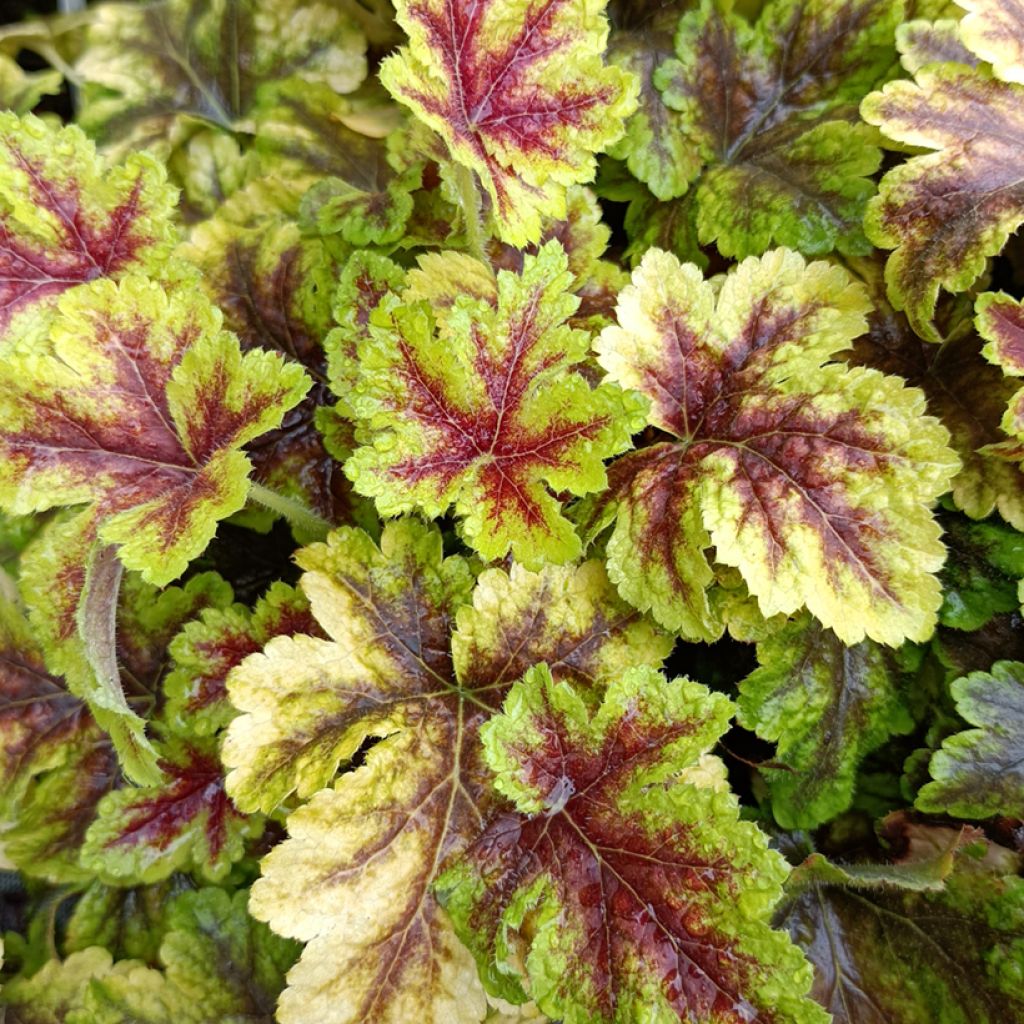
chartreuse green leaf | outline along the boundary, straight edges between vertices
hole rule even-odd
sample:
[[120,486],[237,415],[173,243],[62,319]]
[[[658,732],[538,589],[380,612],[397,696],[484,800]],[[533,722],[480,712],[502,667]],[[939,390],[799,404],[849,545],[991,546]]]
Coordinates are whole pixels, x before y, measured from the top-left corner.
[[194,131],[196,122],[205,121],[222,129],[252,130],[251,115],[259,86],[293,76],[310,83],[325,83],[339,92],[353,92],[366,76],[365,39],[343,3],[270,0],[161,0],[145,4],[105,4],[97,9],[75,70],[86,80],[79,120],[83,128],[107,146],[142,148],[157,146],[166,152]]
[[578,308],[564,250],[552,240],[534,256],[525,256],[521,273],[498,272],[496,301],[461,295],[441,317],[425,301],[390,304],[371,317],[369,337],[356,342],[360,376],[350,399],[362,443],[345,467],[358,492],[373,497],[383,516],[418,510],[433,518],[453,506],[466,541],[489,560],[511,554],[529,568],[577,558],[582,546],[553,492],[581,495],[600,490],[607,484],[603,459],[630,446],[630,435],[643,424],[643,401],[608,383],[592,388],[577,370],[589,351],[589,335],[564,323]]
[[940,289],[955,292],[967,290],[984,271],[987,258],[999,252],[1024,218],[1024,187],[1019,176],[1019,156],[1024,144],[1024,129],[1020,117],[1024,65],[1018,40],[1024,36],[1024,14],[1017,4],[1000,0],[966,0],[959,4],[970,12],[960,25],[959,36],[970,52],[991,63],[973,67],[960,63],[924,64],[910,81],[892,82],[863,100],[862,116],[896,143],[929,151],[893,168],[883,177],[878,196],[869,206],[865,227],[871,241],[891,250],[886,275],[890,297],[897,308],[905,310],[916,331],[929,341],[941,340],[933,316]]
[[[288,815],[289,838],[267,856],[252,891],[252,912],[280,933],[308,943],[280,1003],[281,1024],[405,1023],[446,1024],[483,1021],[487,1006],[471,960],[434,900],[431,887],[443,867],[470,843],[497,808],[481,759],[477,728],[499,705],[509,686],[532,664],[545,660],[557,677],[606,683],[632,664],[660,664],[671,643],[618,598],[598,562],[532,573],[518,566],[484,571],[475,586],[470,564],[458,555],[444,559],[438,527],[403,518],[385,526],[379,548],[362,532],[344,528],[297,555],[314,615],[329,639],[279,636],[232,671],[228,681],[229,698],[243,713],[230,724],[223,752],[230,794],[241,809],[270,811],[293,793],[309,801]],[[361,766],[336,778],[338,770],[374,738]]]
[[634,154],[629,164],[661,199],[681,195],[691,186],[695,191],[697,233],[702,243],[714,243],[723,255],[740,258],[761,253],[777,243],[814,256],[838,249],[845,254],[866,253],[870,248],[860,226],[865,204],[875,189],[869,178],[877,170],[882,156],[869,131],[857,121],[857,103],[886,76],[895,60],[894,31],[902,18],[903,3],[884,0],[775,0],[765,5],[755,25],[722,0],[706,0],[680,19],[675,38],[676,59],[665,61],[654,73],[653,82],[676,115],[664,121],[649,146],[668,145],[678,133],[684,137],[688,153],[676,166],[675,180],[665,181]]
[[167,184],[164,168],[146,154],[133,154],[118,166],[107,165],[97,154],[94,146],[76,126],[54,127],[32,116],[20,117],[0,112],[0,352],[16,344],[23,349],[43,345],[58,295],[100,277],[118,278],[131,271],[146,272],[160,269],[177,237],[171,218],[177,192]]
[[935,575],[945,555],[930,509],[959,467],[944,427],[924,413],[924,396],[895,377],[832,362],[834,355],[864,330],[869,305],[864,291],[839,267],[806,261],[787,249],[743,261],[717,288],[669,253],[651,250],[618,300],[618,326],[608,327],[595,343],[599,360],[611,379],[650,398],[649,423],[673,437],[618,460],[609,470],[610,492],[590,501],[582,513],[591,534],[616,520],[607,547],[609,572],[625,598],[690,638],[714,638],[723,628],[705,592],[714,577],[707,551],[714,545],[716,561],[737,568],[765,618],[804,607],[848,645],[869,637],[887,645],[930,636],[942,595]]
[[592,180],[596,167],[594,153],[616,140],[623,132],[623,120],[636,107],[636,83],[630,74],[601,60],[608,34],[604,0],[557,0],[551,3],[439,0],[417,3],[402,0],[396,6],[399,22],[409,35],[409,43],[383,62],[379,77],[388,90],[445,140],[452,161],[475,173],[492,201],[497,232],[502,240],[518,247],[538,241],[543,215],[561,219],[565,211],[565,186]]
[[5,53],[0,53],[0,110],[9,111],[21,115],[30,113],[44,96],[60,93],[63,78],[61,72],[51,69],[35,72],[27,72],[19,66],[15,59]]
[[960,21],[952,18],[944,18],[934,21],[915,19],[898,26],[896,36],[897,47],[901,55],[900,61],[904,68],[912,75],[928,64],[941,63],[956,63],[975,66],[979,63],[978,58],[965,45],[962,38]]
[[984,818],[999,814],[1017,818],[1024,817],[1024,664],[1000,660],[992,666],[991,672],[976,672],[954,681],[951,688],[959,713],[976,728],[955,734],[944,741],[941,748],[932,755],[930,769],[933,780],[921,789],[915,804],[922,810],[949,814],[964,818]]
[[546,665],[532,667],[507,695],[502,713],[481,727],[484,757],[512,810],[499,814],[437,883],[438,896],[478,961],[484,981],[498,995],[521,1002],[527,993],[544,1012],[569,1024],[630,1024],[639,1020],[731,1024],[760,1019],[794,1022],[825,1022],[828,1016],[803,995],[812,980],[807,964],[782,933],[771,930],[767,919],[780,896],[788,868],[755,824],[739,821],[739,804],[727,788],[724,765],[708,752],[727,727],[733,709],[730,700],[686,679],[669,682],[652,668],[631,668],[598,692],[555,681]]
[[159,949],[163,970],[153,969],[134,959],[112,963],[109,951],[95,947],[71,954],[64,962],[51,961],[30,979],[19,979],[5,987],[0,996],[0,1006],[16,1024],[224,1024],[229,1021],[250,1024],[273,1024],[276,997],[296,952],[295,944],[280,938],[248,916],[244,891],[231,896],[220,889],[204,889],[179,895],[167,910],[168,930]]
[[773,815],[783,828],[812,828],[835,817],[851,805],[859,762],[893,735],[910,732],[914,724],[902,697],[902,684],[910,682],[899,655],[867,639],[847,648],[833,632],[804,615],[776,630],[757,645],[759,667],[740,684],[739,722],[765,739],[778,743],[772,767],[761,769],[771,793]]
[[[853,880],[845,870],[809,886],[793,872],[794,887],[776,917],[816,967],[812,995],[831,1013],[834,1024],[1003,1024],[1020,1019],[1024,1011],[1020,981],[1024,966],[1024,880],[1018,876],[1020,856],[977,837],[957,854],[952,872],[939,889],[877,884],[875,878]],[[933,829],[933,843],[947,848],[961,830]],[[896,882],[891,865],[878,866]],[[861,874],[868,865],[854,864],[854,874]]]
[[218,521],[245,505],[250,465],[240,446],[279,424],[286,411],[299,402],[310,385],[301,367],[268,352],[241,353],[236,339],[222,330],[220,314],[193,290],[181,286],[169,292],[154,282],[132,275],[118,283],[104,279],[66,293],[59,301],[60,314],[51,331],[52,353],[13,353],[0,364],[0,506],[18,514],[62,506],[88,506],[61,524],[43,554],[44,581],[36,587],[59,670],[68,676],[113,733],[128,771],[140,781],[153,783],[152,752],[120,688],[114,656],[114,620],[121,565],[140,571],[146,581],[161,586],[179,575],[212,537]]

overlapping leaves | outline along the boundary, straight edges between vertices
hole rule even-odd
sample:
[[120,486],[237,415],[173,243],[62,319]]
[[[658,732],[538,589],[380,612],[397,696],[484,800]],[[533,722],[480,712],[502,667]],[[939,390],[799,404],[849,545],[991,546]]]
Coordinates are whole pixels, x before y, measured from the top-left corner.
[[[641,111],[630,126],[629,166],[660,199],[671,199],[693,188],[697,235],[701,243],[714,243],[723,255],[740,258],[761,253],[775,244],[786,245],[812,256],[829,252],[864,253],[869,247],[861,228],[864,205],[874,189],[870,178],[880,164],[880,152],[857,117],[857,103],[885,77],[895,59],[893,33],[902,16],[902,4],[879,0],[780,0],[767,4],[754,25],[720,0],[707,0],[680,19],[675,35],[676,57],[647,72]],[[675,114],[657,110],[661,99]]]
[[960,38],[969,51],[987,62],[974,67],[959,63],[923,64],[912,81],[895,81],[863,101],[862,116],[897,144],[928,150],[887,172],[867,214],[866,230],[873,243],[892,250],[886,273],[890,297],[897,309],[904,309],[915,329],[927,340],[939,340],[941,334],[932,320],[940,289],[958,293],[972,286],[985,269],[986,259],[1000,251],[1011,234],[1024,220],[1024,191],[1018,171],[1024,146],[1024,129],[1020,121],[1024,69],[1018,43],[1024,32],[1024,15],[1018,5],[997,0],[965,0],[959,5],[971,11],[960,27]]
[[[630,664],[658,664],[668,651],[669,642],[617,598],[598,562],[533,574],[521,568],[487,570],[474,585],[470,563],[458,556],[442,559],[440,532],[407,519],[387,525],[379,547],[359,531],[343,530],[299,554],[303,589],[328,640],[309,637],[278,638],[231,673],[229,695],[244,714],[230,725],[223,756],[230,767],[229,791],[240,808],[271,810],[293,792],[309,800],[288,817],[289,838],[264,860],[262,877],[253,888],[253,911],[280,932],[308,943],[281,1002],[281,1021],[304,1021],[311,1013],[326,1024],[360,1021],[480,1021],[486,1006],[470,956],[460,945],[430,891],[439,871],[470,844],[497,806],[480,753],[477,729],[499,705],[509,686],[531,665],[544,660],[556,677],[585,683],[611,681]],[[375,737],[360,767],[335,778],[338,769]]]
[[935,572],[944,554],[928,507],[946,488],[959,463],[946,446],[948,434],[936,420],[923,415],[924,397],[897,378],[833,363],[831,357],[865,328],[866,296],[840,268],[807,263],[787,249],[742,262],[716,290],[693,265],[682,265],[671,255],[652,249],[618,300],[619,326],[606,329],[596,343],[599,359],[611,378],[648,396],[652,404],[648,422],[672,438],[619,459],[609,470],[610,492],[590,502],[584,516],[592,533],[616,520],[607,548],[609,571],[623,596],[674,629],[696,638],[714,637],[722,628],[706,591],[715,576],[707,551],[714,544],[716,561],[737,567],[765,617],[806,607],[847,644],[868,636],[887,644],[930,636],[941,599]]
[[811,975],[795,949],[766,920],[782,891],[786,865],[756,826],[738,821],[738,805],[724,781],[724,765],[706,752],[726,727],[731,710],[729,700],[685,679],[669,682],[652,669],[632,669],[612,682],[600,697],[554,682],[546,665],[531,669],[507,696],[503,712],[481,729],[486,758],[500,791],[516,808],[497,817],[439,883],[439,896],[480,963],[484,978],[500,996],[523,1000],[522,984],[543,1011],[564,1021],[624,1024],[641,1019],[731,1024],[760,1019],[814,1023],[826,1020],[820,1008],[804,997]]

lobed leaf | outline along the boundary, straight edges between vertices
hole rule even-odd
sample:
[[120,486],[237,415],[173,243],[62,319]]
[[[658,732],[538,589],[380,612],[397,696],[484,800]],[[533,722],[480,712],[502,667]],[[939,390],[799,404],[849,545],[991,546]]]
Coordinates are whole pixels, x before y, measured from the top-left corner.
[[[293,792],[309,800],[288,816],[289,838],[264,858],[262,878],[253,886],[253,912],[279,932],[308,943],[279,1009],[284,1024],[315,1018],[325,1024],[361,1021],[398,1024],[414,1017],[428,1022],[481,1021],[487,1008],[473,966],[431,894],[436,875],[470,842],[496,807],[478,747],[477,729],[525,667],[546,660],[559,678],[605,681],[631,664],[659,664],[671,644],[617,598],[598,562],[531,573],[519,566],[484,571],[474,589],[470,565],[458,555],[443,560],[440,533],[411,519],[387,524],[379,548],[362,532],[344,528],[299,554],[303,589],[328,639],[280,636],[233,670],[228,693],[243,714],[230,724],[222,755],[229,768],[228,791],[243,810],[272,809]],[[366,750],[360,767],[335,776],[360,750]]]
[[668,253],[651,250],[618,300],[618,326],[608,327],[597,340],[598,359],[611,379],[650,398],[649,423],[672,438],[621,458],[609,469],[610,492],[589,502],[582,514],[591,535],[616,520],[607,547],[609,573],[625,598],[690,638],[714,638],[723,628],[706,595],[714,574],[707,552],[713,544],[717,561],[738,569],[765,618],[805,607],[846,644],[869,637],[887,644],[930,636],[942,595],[934,575],[945,556],[929,509],[959,467],[943,426],[924,414],[924,397],[895,377],[834,364],[832,356],[864,329],[868,305],[863,291],[838,267],[806,263],[798,254],[782,249],[742,263],[716,288]]
[[578,370],[588,351],[588,334],[565,325],[579,303],[568,291],[571,284],[565,252],[552,240],[534,256],[524,256],[521,273],[498,272],[497,301],[461,295],[442,316],[433,314],[425,302],[391,303],[370,320],[370,336],[357,343],[359,380],[350,400],[363,444],[345,465],[358,492],[373,497],[382,516],[417,510],[434,517],[453,506],[465,539],[486,558],[499,558],[510,552],[528,568],[569,561],[579,555],[582,545],[552,491],[582,495],[606,486],[603,458],[627,448],[631,433],[641,425],[641,402],[613,385],[590,386]]
[[190,122],[205,121],[222,129],[245,129],[261,85],[294,75],[309,83],[326,83],[339,92],[352,92],[366,76],[365,39],[343,4],[316,0],[300,3],[289,0],[161,0],[144,4],[108,4],[98,7],[75,70],[87,81],[78,122],[105,145],[123,148],[172,147],[190,133]]
[[515,807],[497,816],[438,882],[438,896],[478,961],[487,986],[499,996],[522,1002],[527,992],[543,1012],[572,1024],[649,1020],[731,1024],[756,1020],[823,1022],[826,1016],[803,996],[811,976],[796,950],[765,920],[781,894],[786,865],[754,824],[740,822],[738,803],[728,790],[722,763],[706,752],[726,728],[733,707],[727,699],[685,679],[668,682],[651,668],[631,668],[596,694],[554,681],[548,667],[532,667],[506,697],[504,709],[481,729],[485,757],[499,790]]
[[55,128],[30,115],[23,118],[0,111],[0,349],[43,347],[57,298],[66,291],[100,278],[119,278],[130,272],[146,272],[160,269],[177,237],[170,217],[176,200],[176,191],[167,184],[164,168],[148,155],[134,154],[117,166],[109,166],[97,154],[94,146],[77,126]]
[[757,645],[759,668],[740,683],[739,722],[766,740],[777,742],[777,753],[770,768],[760,769],[769,786],[773,817],[785,828],[813,828],[845,811],[853,801],[857,770],[862,759],[894,735],[909,733],[914,725],[902,693],[908,674],[899,663],[899,656],[867,639],[847,648],[833,633],[804,616],[776,630]]
[[846,255],[869,251],[861,227],[864,205],[874,189],[870,179],[882,159],[870,133],[857,123],[856,103],[885,76],[895,57],[893,34],[902,17],[903,4],[876,0],[779,0],[765,5],[755,25],[720,0],[704,0],[697,9],[682,15],[675,36],[676,58],[667,60],[654,72],[653,81],[670,109],[678,112],[659,136],[663,143],[679,132],[689,145],[689,154],[677,168],[678,179],[670,194],[651,188],[660,199],[682,195],[691,185],[695,189],[696,227],[701,244],[714,243],[724,256],[739,258],[760,254],[775,244],[788,246],[812,256],[838,249]]
[[623,119],[636,107],[635,84],[630,75],[601,61],[609,29],[604,14],[605,0],[537,0],[479,4],[461,0],[405,0],[397,5],[398,20],[409,36],[409,43],[383,62],[379,77],[389,91],[443,138],[452,159],[475,173],[490,197],[500,238],[518,248],[538,240],[542,215],[561,219],[565,210],[565,186],[592,180],[596,167],[594,153],[621,136]]
[[940,288],[954,293],[970,288],[984,270],[987,258],[999,252],[1024,218],[1024,193],[1017,167],[1024,138],[1020,122],[1022,67],[1013,34],[1024,35],[1024,15],[1016,5],[996,0],[967,0],[961,5],[971,11],[960,26],[960,38],[972,54],[994,61],[994,68],[956,64],[923,64],[912,82],[894,82],[863,100],[862,116],[897,143],[929,150],[890,170],[882,181],[878,197],[869,205],[864,229],[875,244],[893,250],[886,271],[889,295],[896,309],[904,309],[915,330],[928,341],[941,340],[933,319]]
[[956,734],[943,742],[942,748],[932,755],[930,769],[933,780],[920,790],[915,804],[922,810],[970,818],[983,818],[998,814],[1024,817],[1024,748],[1020,739],[1024,732],[1024,666],[1017,662],[999,661],[993,665],[990,673],[977,672],[954,681],[951,688],[959,713],[977,728]]

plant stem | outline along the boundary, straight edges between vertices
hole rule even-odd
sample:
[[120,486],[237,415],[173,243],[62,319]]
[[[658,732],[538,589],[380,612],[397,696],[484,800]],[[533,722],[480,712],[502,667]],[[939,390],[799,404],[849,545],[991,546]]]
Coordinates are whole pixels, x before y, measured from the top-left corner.
[[294,527],[316,539],[324,540],[331,529],[331,524],[296,500],[280,494],[251,480],[249,494],[250,499],[281,515]]
[[474,171],[460,164],[456,172],[460,199],[465,223],[468,246],[472,255],[486,264],[491,265],[485,249],[479,195],[476,188]]

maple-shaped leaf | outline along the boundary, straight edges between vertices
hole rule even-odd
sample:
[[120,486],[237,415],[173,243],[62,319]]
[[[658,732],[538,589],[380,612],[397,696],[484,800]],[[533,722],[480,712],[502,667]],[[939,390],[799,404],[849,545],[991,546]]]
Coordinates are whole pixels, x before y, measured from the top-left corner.
[[940,576],[943,586],[943,604],[938,615],[942,626],[969,631],[980,629],[995,616],[1017,611],[1021,604],[1018,594],[1018,582],[1024,575],[1024,537],[1017,531],[996,522],[973,522],[959,516],[943,515],[941,519],[948,556]]
[[[1024,963],[1024,879],[1019,878],[1020,856],[982,840],[968,843],[956,856],[954,869],[940,889],[917,889],[854,878],[877,865],[854,863],[852,875],[797,885],[777,915],[777,923],[786,928],[816,967],[812,994],[831,1013],[834,1024],[1000,1024],[1021,1019],[1024,1009],[1019,980]],[[934,845],[947,846],[958,838],[959,829],[932,828]],[[892,878],[891,865],[877,866]]]
[[171,216],[177,192],[167,184],[164,169],[150,156],[135,153],[118,166],[107,166],[78,126],[54,127],[32,116],[20,118],[10,113],[0,113],[0,350],[17,343],[22,348],[43,343],[57,297],[68,290],[101,277],[120,277],[131,271],[146,272],[160,268],[177,237]]
[[265,433],[246,447],[257,481],[300,502],[331,521],[352,521],[354,504],[350,483],[327,452],[315,423],[316,411],[329,401],[323,342],[331,327],[331,296],[337,271],[334,257],[320,239],[303,234],[297,222],[297,212],[277,179],[260,179],[232,197],[213,217],[197,225],[180,255],[202,271],[203,290],[223,313],[225,326],[238,336],[243,351],[263,350],[275,352],[302,366],[314,382],[303,402],[286,414],[280,428]]
[[212,734],[229,722],[235,713],[228,701],[226,683],[228,673],[249,655],[258,652],[275,636],[300,634],[317,635],[319,631],[305,595],[282,582],[276,582],[252,609],[236,603],[229,608],[206,610],[198,620],[188,623],[167,649],[173,665],[164,683],[166,702],[163,715],[175,730],[202,736]]
[[739,1024],[756,1020],[819,1022],[826,1017],[802,995],[811,982],[807,965],[783,935],[771,929],[766,919],[781,894],[787,866],[754,824],[739,821],[739,804],[728,790],[722,763],[707,752],[726,728],[733,708],[728,699],[687,680],[668,681],[653,669],[634,668],[611,682],[601,697],[554,681],[547,666],[536,666],[509,692],[503,711],[480,729],[486,759],[500,791],[515,808],[499,815],[438,882],[438,896],[479,963],[489,989],[518,1002],[527,994],[548,1015],[571,1022],[693,1021],[702,1024]]
[[[598,561],[531,574],[520,566],[483,572],[474,587],[470,564],[458,555],[443,560],[440,530],[406,518],[385,525],[379,548],[361,531],[340,529],[326,543],[299,551],[303,589],[328,640],[301,636],[276,638],[230,673],[229,696],[243,714],[230,724],[223,752],[230,794],[242,810],[271,810],[293,792],[309,801],[288,815],[289,838],[263,859],[263,876],[253,887],[252,912],[280,933],[308,943],[279,1006],[283,1024],[315,1019],[322,1024],[479,1022],[487,1009],[471,960],[433,899],[431,885],[450,858],[466,848],[496,805],[479,752],[477,727],[497,708],[511,683],[535,662],[546,661],[557,677],[605,683],[631,664],[659,664],[671,643],[617,597]],[[338,769],[374,738],[361,766],[336,778]]]
[[900,656],[867,639],[847,648],[834,633],[804,616],[787,624],[757,645],[759,668],[740,683],[739,722],[765,739],[778,743],[772,766],[760,769],[770,787],[773,817],[785,828],[813,828],[843,812],[853,800],[857,769],[861,760],[893,735],[910,732],[914,725],[900,690],[910,675],[899,662]]
[[107,146],[168,149],[189,133],[197,119],[227,130],[252,128],[250,117],[259,87],[294,75],[310,83],[326,83],[339,92],[350,92],[359,86],[366,74],[365,39],[342,3],[283,0],[159,0],[149,4],[105,4],[96,11],[75,69],[86,82],[79,119],[83,128]]
[[580,303],[568,290],[571,284],[565,252],[552,240],[535,256],[524,256],[522,273],[498,272],[496,304],[469,296],[459,298],[438,325],[427,303],[394,304],[371,321],[370,338],[358,343],[359,381],[351,401],[363,443],[344,467],[360,493],[373,497],[382,516],[417,510],[433,518],[453,506],[467,541],[486,558],[500,558],[509,552],[530,568],[547,561],[566,562],[578,556],[582,545],[552,491],[580,495],[602,489],[607,482],[602,459],[629,447],[631,433],[642,425],[643,402],[610,384],[592,388],[577,370],[589,351],[589,334],[565,325]]
[[976,728],[950,736],[931,757],[930,770],[933,781],[921,788],[915,805],[923,811],[949,814],[963,818],[985,818],[999,814],[1015,818],[1024,818],[1024,664],[1000,660],[987,672],[972,673],[953,682],[951,690],[960,714]]
[[221,330],[220,315],[207,301],[183,285],[169,293],[155,283],[133,275],[117,283],[103,279],[65,294],[59,301],[60,316],[51,331],[52,354],[15,353],[0,364],[0,504],[16,513],[87,504],[87,508],[61,526],[60,545],[50,547],[49,593],[55,645],[73,646],[58,668],[67,675],[88,670],[96,684],[79,683],[80,692],[105,713],[104,729],[120,722],[119,749],[129,758],[125,766],[141,781],[153,781],[151,754],[119,687],[114,650],[114,620],[121,565],[139,570],[147,582],[162,585],[177,577],[213,536],[218,521],[244,505],[249,489],[249,462],[238,447],[277,425],[309,388],[302,368],[265,351],[241,355],[236,338]]
[[409,35],[409,44],[383,62],[379,77],[390,92],[444,139],[453,160],[476,174],[491,200],[500,239],[518,247],[538,240],[541,216],[563,217],[566,185],[592,180],[596,167],[594,154],[623,134],[623,120],[636,107],[636,84],[630,74],[601,60],[608,34],[604,0],[569,3],[564,0],[518,0],[513,4],[471,2],[467,0],[402,0],[396,6],[399,22]]
[[740,263],[718,288],[668,253],[651,250],[618,300],[619,326],[607,328],[595,343],[599,360],[612,379],[649,397],[649,423],[673,437],[620,459],[609,469],[610,489],[583,512],[592,533],[617,519],[607,549],[610,574],[625,598],[689,637],[710,638],[722,630],[705,593],[714,576],[707,552],[714,545],[716,561],[737,568],[765,617],[806,607],[847,644],[869,637],[888,644],[929,637],[942,596],[934,573],[945,555],[929,507],[946,488],[959,463],[946,446],[948,431],[924,413],[924,396],[895,377],[833,363],[833,356],[865,329],[866,296],[844,270],[781,249]]
[[966,0],[960,5],[973,12],[960,24],[960,38],[971,52],[994,64],[975,67],[957,63],[922,65],[912,81],[893,81],[863,101],[862,116],[896,143],[928,151],[891,169],[882,180],[877,197],[869,205],[864,227],[872,242],[892,250],[885,273],[890,297],[895,307],[904,310],[915,329],[925,340],[938,341],[942,335],[932,320],[940,289],[955,293],[968,289],[984,271],[987,258],[998,253],[1024,219],[1024,189],[1017,169],[1024,136],[1019,114],[1023,98],[1024,62],[1014,36],[1024,36],[1024,10],[1004,0]]
[[904,315],[889,304],[878,259],[850,261],[850,268],[867,288],[874,307],[870,313],[868,331],[855,341],[846,357],[849,362],[900,376],[926,394],[928,411],[941,420],[950,432],[950,444],[962,463],[950,486],[955,505],[973,519],[983,519],[995,511],[1017,528],[1024,528],[1024,473],[1016,462],[998,456],[994,449],[1007,438],[1000,425],[1018,386],[983,357],[981,341],[969,326],[970,301],[952,298],[940,307],[940,326],[948,341],[941,347],[920,340]]
[[882,159],[869,131],[857,122],[857,103],[885,76],[895,59],[893,33],[902,16],[902,4],[879,0],[779,0],[766,4],[755,25],[718,0],[704,0],[699,8],[682,16],[675,35],[676,58],[657,68],[653,81],[675,114],[660,136],[681,132],[690,148],[672,195],[681,195],[691,182],[695,192],[697,230],[701,243],[714,243],[723,255],[739,258],[759,254],[775,244],[786,245],[813,256],[837,249],[846,254],[866,252],[869,248],[861,228],[864,205],[875,189],[869,179]]
[[158,765],[166,780],[156,787],[123,787],[105,796],[99,803],[97,817],[89,829],[81,853],[82,863],[109,883],[147,884],[162,880],[179,870],[192,870],[214,881],[223,878],[244,852],[243,842],[262,828],[260,820],[240,814],[224,791],[224,777],[215,742],[172,736],[160,748]]

